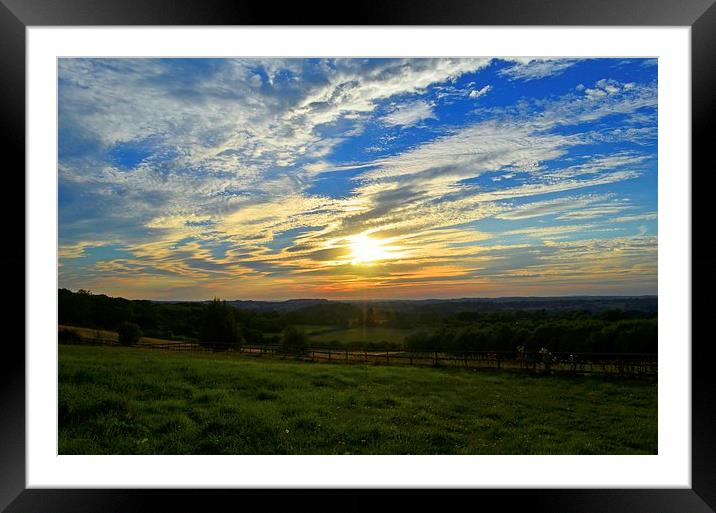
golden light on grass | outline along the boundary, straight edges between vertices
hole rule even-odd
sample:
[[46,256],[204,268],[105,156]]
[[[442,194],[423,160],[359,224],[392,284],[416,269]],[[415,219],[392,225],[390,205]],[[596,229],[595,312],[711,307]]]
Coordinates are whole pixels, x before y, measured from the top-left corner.
[[362,234],[349,237],[349,246],[353,264],[364,264],[396,257],[384,244],[384,241]]

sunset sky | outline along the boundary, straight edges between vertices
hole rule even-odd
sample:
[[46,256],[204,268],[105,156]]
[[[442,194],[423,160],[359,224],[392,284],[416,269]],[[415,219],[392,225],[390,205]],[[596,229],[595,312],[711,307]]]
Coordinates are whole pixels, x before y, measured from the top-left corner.
[[657,61],[649,59],[318,59],[59,59],[59,286],[131,298],[162,299],[273,299],[306,298],[350,299],[657,294]]

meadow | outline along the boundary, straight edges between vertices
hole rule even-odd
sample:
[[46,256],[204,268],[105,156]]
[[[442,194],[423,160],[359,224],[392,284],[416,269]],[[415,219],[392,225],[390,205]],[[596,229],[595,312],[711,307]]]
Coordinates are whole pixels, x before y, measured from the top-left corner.
[[386,342],[398,345],[402,345],[406,336],[414,330],[393,328],[375,327],[364,327],[348,328],[329,326],[322,326],[298,325],[297,327],[306,332],[310,339],[311,343],[318,344],[329,344],[333,347],[341,347],[347,345],[364,343],[367,341]]
[[177,353],[153,349],[60,345],[59,350],[59,392],[58,413],[60,454],[655,454],[657,450],[657,387],[656,382],[579,376],[551,376],[454,369],[413,368],[363,365],[340,365],[223,354]]

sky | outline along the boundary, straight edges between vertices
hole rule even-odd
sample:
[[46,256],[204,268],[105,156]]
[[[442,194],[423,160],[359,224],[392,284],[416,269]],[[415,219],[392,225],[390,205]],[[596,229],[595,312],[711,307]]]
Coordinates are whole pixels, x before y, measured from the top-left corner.
[[327,298],[332,299],[372,299],[657,294],[657,61],[653,59],[547,59],[529,58],[349,59],[58,59],[59,128],[58,141],[59,287],[130,298],[174,300]]

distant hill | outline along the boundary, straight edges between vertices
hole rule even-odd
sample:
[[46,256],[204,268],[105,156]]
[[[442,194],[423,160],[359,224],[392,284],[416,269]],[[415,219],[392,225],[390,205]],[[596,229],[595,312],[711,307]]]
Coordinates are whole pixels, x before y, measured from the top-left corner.
[[582,310],[594,313],[614,309],[626,311],[636,311],[654,313],[658,311],[658,296],[636,296],[632,297],[618,296],[571,296],[569,297],[519,297],[485,298],[433,299],[406,301],[376,302],[384,307],[391,306],[398,309],[408,309],[429,310],[434,312],[449,313],[461,311],[488,312],[540,310]]
[[227,300],[226,303],[239,309],[257,311],[270,311],[285,312],[298,310],[307,307],[311,306],[338,302],[325,299],[294,299],[282,301],[264,301],[242,300]]
[[[229,300],[225,302],[241,311],[259,314],[272,313],[283,315],[292,322],[302,322],[308,324],[330,322],[331,317],[338,324],[347,323],[350,318],[360,317],[362,310],[369,306],[382,312],[403,317],[410,316],[412,322],[430,319],[437,321],[445,317],[465,313],[536,312],[544,311],[554,313],[573,311],[581,311],[597,314],[611,310],[649,314],[658,314],[658,296],[585,296],[529,297],[473,298],[403,300],[370,300],[366,301],[348,300],[339,301],[317,298],[297,299],[278,301]],[[204,305],[209,301],[186,302],[176,302],[158,301],[165,304],[187,304]]]
[[230,300],[226,303],[243,310],[260,311],[292,312],[319,305],[358,305],[369,304],[377,308],[395,311],[427,311],[446,314],[465,311],[482,312],[545,310],[582,310],[595,313],[613,309],[654,313],[658,312],[658,296],[570,296],[568,297],[518,297],[484,298],[431,299],[417,300],[371,300],[367,301],[347,300],[339,301],[323,299],[297,299],[281,301]]

